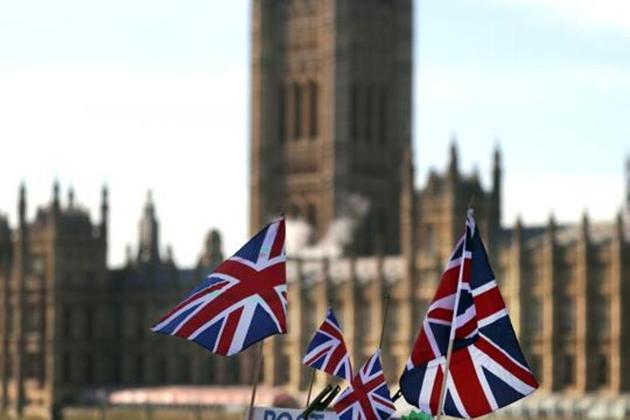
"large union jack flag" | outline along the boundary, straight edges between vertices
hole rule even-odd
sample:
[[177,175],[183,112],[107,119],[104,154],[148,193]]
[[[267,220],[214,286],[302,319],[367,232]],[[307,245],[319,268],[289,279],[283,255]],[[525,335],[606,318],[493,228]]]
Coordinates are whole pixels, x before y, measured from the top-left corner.
[[199,286],[195,288],[174,308],[163,317],[152,329],[156,332],[180,337],[195,342],[214,353],[227,356],[232,355],[271,335],[286,333],[287,305],[285,239],[285,222],[283,218],[269,224],[258,233],[233,256],[218,266]]
[[[447,377],[446,393],[443,413],[450,416],[465,418],[480,416],[496,410],[526,396],[534,391],[538,385],[521,351],[472,214],[470,209],[466,219],[466,231],[457,244],[449,260],[434,298],[429,308],[400,381],[401,391],[407,402],[433,415],[437,414],[449,339],[453,339],[453,349]],[[455,330],[450,330],[454,322]]]
[[339,324],[331,308],[328,308],[325,320],[316,332],[312,340],[307,349],[307,352],[303,359],[303,364],[307,365],[325,372],[350,381],[352,378],[352,374],[350,358],[347,350]]
[[338,398],[334,405],[334,409],[340,420],[388,420],[395,412],[395,407],[391,399],[389,391],[384,376],[380,359],[380,349],[378,349],[365,363],[357,374],[355,375],[350,384]]

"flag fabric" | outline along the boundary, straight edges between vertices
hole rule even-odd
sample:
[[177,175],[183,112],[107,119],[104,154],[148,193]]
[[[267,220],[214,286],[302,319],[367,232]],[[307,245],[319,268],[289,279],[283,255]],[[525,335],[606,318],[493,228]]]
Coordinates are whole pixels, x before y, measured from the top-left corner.
[[391,399],[389,391],[383,373],[380,357],[380,349],[378,349],[368,360],[356,374],[350,384],[338,398],[334,405],[334,409],[340,420],[385,420],[390,418],[395,412],[395,407]]
[[[538,385],[521,351],[503,300],[499,290],[471,210],[468,211],[465,234],[461,237],[449,259],[434,298],[429,307],[400,381],[400,388],[406,401],[424,411],[437,415],[449,339],[453,339],[453,347],[448,374],[443,413],[450,416],[465,418],[480,416],[494,411],[534,392]],[[454,318],[454,330],[450,329]]]
[[350,381],[352,377],[351,361],[343,337],[340,326],[331,308],[328,308],[325,320],[316,332],[311,342],[303,359],[303,364],[323,371],[327,373]]
[[238,353],[255,343],[271,335],[287,333],[287,300],[285,238],[285,223],[283,217],[266,226],[230,258],[223,262],[152,328],[154,332],[176,336],[195,342],[213,353],[229,356]]

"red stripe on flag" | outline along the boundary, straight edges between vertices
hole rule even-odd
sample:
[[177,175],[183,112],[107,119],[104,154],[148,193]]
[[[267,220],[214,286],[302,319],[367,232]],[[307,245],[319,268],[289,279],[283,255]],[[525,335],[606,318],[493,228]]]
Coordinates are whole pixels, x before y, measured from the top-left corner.
[[453,311],[451,310],[446,309],[442,308],[437,308],[432,310],[427,314],[428,319],[429,318],[430,318],[442,320],[450,323],[452,320],[453,315]]
[[416,366],[434,359],[438,356],[434,354],[430,344],[424,330],[421,330],[414,345],[412,349],[411,359],[414,366]]
[[162,322],[176,312],[183,308],[187,305],[195,300],[199,299],[215,290],[219,289],[223,287],[227,284],[227,281],[222,280],[213,284],[208,287],[197,292],[179,304],[170,311],[159,320],[158,324]]
[[450,368],[449,370],[458,393],[459,397],[469,416],[473,417],[488,413],[492,410],[480,382],[469,351],[465,348],[453,353]]
[[459,338],[463,339],[467,337],[474,331],[477,329],[477,323],[476,318],[473,318],[470,320],[465,324],[464,325],[457,328],[455,334],[457,338]]
[[215,272],[230,275],[238,279],[238,283],[225,290],[182,325],[175,335],[186,338],[203,325],[233,305],[255,294],[259,295],[265,299],[275,315],[279,317],[279,321],[283,331],[286,331],[286,320],[282,303],[278,297],[274,287],[286,282],[285,263],[275,264],[259,272],[234,260],[226,260]]
[[345,347],[341,344],[337,345],[330,357],[329,362],[327,366],[325,366],[325,371],[333,375],[334,375],[336,371],[339,364],[347,354]]
[[463,283],[470,283],[471,278],[471,274],[472,262],[471,258],[468,258],[465,260],[463,273],[462,280]]
[[273,243],[270,255],[270,259],[271,258],[281,255],[282,250],[284,246],[285,238],[285,222],[282,218],[278,224],[276,235]]
[[310,358],[304,361],[304,365],[305,364],[310,366],[311,365],[317,361],[330,350],[330,346],[327,346],[319,352]]
[[430,403],[429,403],[431,410],[432,415],[438,415],[440,394],[442,385],[443,378],[442,367],[438,365],[435,379],[433,383],[433,387],[430,398]]
[[506,308],[503,300],[497,286],[483,293],[475,297],[474,296],[474,300],[475,308],[477,313],[478,319],[482,319]]
[[446,271],[442,274],[441,281],[435,294],[433,301],[435,301],[456,293],[457,288],[457,284],[459,277],[459,265]]
[[[443,272],[440,283],[433,300],[434,301],[456,293],[461,267],[461,263]],[[471,277],[471,266],[472,262],[470,258],[466,258],[464,262],[463,282],[467,282]]]
[[229,351],[230,345],[234,337],[234,333],[237,327],[243,311],[243,307],[240,307],[229,315],[226,320],[223,329],[220,334],[219,342],[217,348],[217,353],[223,355],[227,355]]
[[321,331],[328,334],[333,337],[341,341],[343,341],[343,337],[341,333],[332,323],[327,320],[319,327]]
[[481,337],[474,344],[477,348],[503,367],[520,380],[533,388],[538,388],[538,384],[532,374],[527,370],[521,367],[514,362],[502,352],[495,348],[493,344],[483,337]]

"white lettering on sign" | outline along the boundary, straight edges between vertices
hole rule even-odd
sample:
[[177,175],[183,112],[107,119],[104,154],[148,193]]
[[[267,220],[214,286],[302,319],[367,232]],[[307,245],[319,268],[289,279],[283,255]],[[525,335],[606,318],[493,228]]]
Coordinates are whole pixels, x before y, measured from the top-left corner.
[[[302,409],[293,409],[269,407],[254,407],[254,412],[251,420],[304,420],[302,414],[304,410]],[[308,419],[311,420],[338,420],[336,413],[329,411],[326,412],[313,412],[309,414]],[[246,412],[245,416],[245,420],[250,419]]]

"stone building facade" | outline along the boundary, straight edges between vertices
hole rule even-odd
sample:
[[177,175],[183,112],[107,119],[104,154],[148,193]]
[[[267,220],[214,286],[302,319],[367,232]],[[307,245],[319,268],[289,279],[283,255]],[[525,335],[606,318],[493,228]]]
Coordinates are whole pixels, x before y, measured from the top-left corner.
[[398,219],[401,185],[398,171],[390,170],[399,164],[405,146],[411,144],[411,84],[412,0],[379,1],[369,0],[282,1],[278,0],[253,0],[251,82],[252,88],[250,194],[251,229],[256,230],[267,220],[281,212],[306,218],[315,229],[314,241],[321,238],[332,220],[344,213],[349,193],[359,194],[371,202],[369,213],[360,232],[362,239],[355,242],[357,254],[373,254],[379,249],[390,254],[398,252]]
[[150,328],[160,316],[222,260],[221,239],[217,231],[209,232],[196,268],[182,269],[176,266],[168,249],[164,253],[159,244],[159,228],[152,199],[148,198],[139,226],[139,241],[135,256],[129,250],[126,265],[113,269],[106,267],[109,205],[106,188],[102,192],[101,217],[94,223],[86,210],[75,202],[74,194],[70,192],[66,203],[60,203],[59,188],[55,183],[51,203],[36,210],[35,220],[28,220],[26,188],[20,187],[17,225],[14,229],[0,213],[0,406],[1,411],[22,415],[52,415],[56,407],[71,403],[93,401],[107,389],[170,384],[237,384],[251,380],[251,367],[246,356],[233,358],[211,357],[200,347],[175,339],[167,339],[151,332]]

